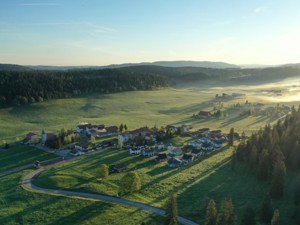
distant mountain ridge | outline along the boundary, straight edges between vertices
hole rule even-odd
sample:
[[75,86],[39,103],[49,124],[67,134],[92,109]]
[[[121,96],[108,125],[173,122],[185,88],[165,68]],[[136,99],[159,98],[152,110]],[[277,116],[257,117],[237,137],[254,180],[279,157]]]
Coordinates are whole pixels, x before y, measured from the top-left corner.
[[[209,68],[222,69],[235,68],[239,68],[239,66],[234,64],[231,64],[223,62],[200,61],[189,61],[179,60],[177,61],[162,61],[148,62],[134,63],[114,64],[103,66],[55,66],[39,65],[35,65],[25,66],[27,67],[36,70],[63,70],[84,69],[102,69],[115,68],[119,68],[135,66],[153,66],[174,67],[196,67]],[[1,69],[1,63],[0,65],[0,71]]]

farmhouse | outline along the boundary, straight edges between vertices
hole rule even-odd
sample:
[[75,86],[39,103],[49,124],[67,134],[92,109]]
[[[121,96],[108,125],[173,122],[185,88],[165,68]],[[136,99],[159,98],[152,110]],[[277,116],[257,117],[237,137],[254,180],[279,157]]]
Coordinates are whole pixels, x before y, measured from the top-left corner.
[[23,143],[30,144],[35,144],[39,142],[39,136],[35,133],[30,132],[28,133],[27,133],[23,142]]
[[198,157],[202,154],[202,151],[197,149],[193,149],[191,153],[193,155],[191,156]]
[[183,163],[189,163],[193,162],[194,158],[195,157],[191,154],[185,154],[181,157],[183,158],[181,159]]
[[42,140],[41,142],[44,146],[46,142],[50,142],[54,141],[53,142],[57,140],[58,139],[57,135],[56,135],[52,133],[45,133],[43,132],[42,136]]
[[167,160],[167,154],[165,153],[162,153],[158,154],[155,160],[158,162],[162,162]]
[[154,149],[150,148],[147,148],[143,151],[143,155],[146,156],[153,156],[157,154],[157,153]]
[[172,168],[180,167],[182,165],[182,161],[178,159],[174,158],[172,158],[168,160],[168,166]]
[[141,153],[141,149],[136,147],[132,148],[129,150],[130,155],[131,154],[140,154]]
[[200,111],[197,115],[198,118],[206,118],[212,116],[212,114],[208,111]]
[[179,156],[183,154],[182,148],[180,147],[172,147],[174,148],[170,150],[170,154],[175,156]]

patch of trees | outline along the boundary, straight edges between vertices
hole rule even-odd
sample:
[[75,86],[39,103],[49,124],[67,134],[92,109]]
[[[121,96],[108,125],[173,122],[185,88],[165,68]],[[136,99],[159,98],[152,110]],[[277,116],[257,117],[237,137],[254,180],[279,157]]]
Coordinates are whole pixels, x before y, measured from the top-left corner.
[[123,71],[116,69],[105,69],[101,70],[81,70],[59,71],[0,71],[0,107],[4,107],[10,105],[20,105],[37,102],[41,102],[47,100],[61,98],[66,98],[93,93],[111,93],[127,91],[142,90],[148,90],[159,87],[171,86],[171,82],[168,78],[157,75],[145,74]]

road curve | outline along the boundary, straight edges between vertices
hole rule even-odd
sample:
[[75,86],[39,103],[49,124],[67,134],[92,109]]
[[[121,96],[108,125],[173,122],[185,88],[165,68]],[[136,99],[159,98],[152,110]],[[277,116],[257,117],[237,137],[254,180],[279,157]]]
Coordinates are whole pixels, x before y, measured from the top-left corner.
[[[165,215],[165,211],[161,209],[144,204],[136,202],[115,197],[108,196],[104,195],[87,193],[62,190],[42,188],[32,184],[31,180],[35,177],[37,176],[44,171],[45,171],[59,164],[64,163],[62,162],[58,162],[60,163],[55,163],[44,167],[34,171],[28,174],[23,178],[21,186],[25,189],[43,193],[59,195],[75,197],[79,197],[88,199],[99,200],[114,203],[121,204],[137,208],[144,210],[163,216]],[[178,222],[184,225],[198,225],[198,224],[192,221],[187,219],[180,216],[178,216]]]

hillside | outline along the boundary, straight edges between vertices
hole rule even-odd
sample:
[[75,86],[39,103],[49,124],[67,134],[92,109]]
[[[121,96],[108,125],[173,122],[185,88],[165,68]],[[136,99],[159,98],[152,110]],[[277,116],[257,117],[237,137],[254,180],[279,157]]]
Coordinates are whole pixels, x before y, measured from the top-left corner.
[[28,67],[14,64],[0,64],[0,71],[31,71],[32,69]]

